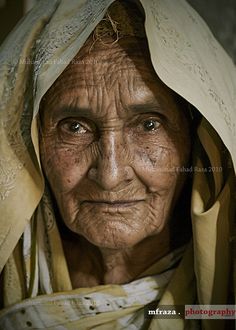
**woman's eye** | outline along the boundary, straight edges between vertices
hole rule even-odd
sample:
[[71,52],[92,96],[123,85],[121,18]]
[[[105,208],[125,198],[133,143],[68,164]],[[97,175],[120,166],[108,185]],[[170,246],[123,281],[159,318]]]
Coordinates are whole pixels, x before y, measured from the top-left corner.
[[153,119],[147,119],[149,120],[145,120],[143,123],[143,127],[145,131],[154,131],[158,129],[160,125],[160,124],[157,120]]
[[94,123],[86,119],[82,118],[65,118],[60,121],[57,127],[58,131],[58,135],[61,141],[65,143],[71,144],[76,143],[85,146],[89,145],[97,139],[97,132],[96,127]]
[[81,134],[82,133],[86,133],[87,131],[87,129],[82,125],[78,122],[72,122],[67,124],[68,126],[69,131],[71,131],[73,133]]
[[71,120],[64,120],[66,121],[62,121],[60,125],[62,131],[72,134],[84,134],[88,132],[89,130],[86,126],[81,124],[79,121]]

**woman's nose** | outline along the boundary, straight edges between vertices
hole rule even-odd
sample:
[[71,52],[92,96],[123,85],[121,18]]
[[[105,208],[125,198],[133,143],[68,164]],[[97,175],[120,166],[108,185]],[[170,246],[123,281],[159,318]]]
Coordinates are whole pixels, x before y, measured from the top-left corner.
[[130,154],[129,149],[122,136],[123,132],[108,132],[101,138],[100,145],[100,151],[97,157],[96,162],[90,169],[88,173],[89,180],[94,180],[102,189],[112,191],[116,191],[122,189],[129,182],[133,179],[134,173],[132,166],[132,162]]

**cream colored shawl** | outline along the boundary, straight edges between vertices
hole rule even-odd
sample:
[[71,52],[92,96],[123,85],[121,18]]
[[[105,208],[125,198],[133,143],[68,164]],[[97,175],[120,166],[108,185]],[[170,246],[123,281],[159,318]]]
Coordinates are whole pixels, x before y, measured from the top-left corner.
[[[73,58],[104,15],[112,0],[41,0],[21,22],[1,47],[0,58],[0,258],[0,270],[4,269],[4,306],[14,306],[5,309],[0,316],[0,329],[10,328],[11,316],[15,328],[30,306],[34,306],[28,315],[45,315],[46,311],[58,317],[62,311],[54,301],[58,299],[81,299],[82,295],[100,292],[106,299],[134,293],[130,288],[103,286],[92,289],[80,289],[71,291],[71,285],[60,239],[41,171],[38,147],[37,114],[41,98]],[[161,299],[160,304],[224,304],[228,302],[229,291],[235,292],[235,252],[232,247],[235,242],[235,183],[233,167],[236,163],[236,71],[232,62],[196,12],[183,0],[140,0],[146,16],[145,25],[153,66],[163,82],[197,108],[203,116],[198,132],[198,139],[194,148],[194,173],[191,208],[193,232],[193,246],[189,246],[179,267],[173,274],[166,274],[165,279],[146,278],[142,289],[154,299]],[[68,321],[65,326],[65,317],[47,327],[51,329],[112,329],[125,329],[128,323],[131,330],[142,327],[137,314],[145,304],[130,299],[130,304],[119,311],[115,310],[90,317],[88,313],[78,321],[70,309],[67,314]],[[151,329],[185,329],[184,320],[165,320],[153,319],[147,327]],[[205,329],[224,329],[224,322],[203,322]],[[32,326],[32,321],[25,318],[25,326]],[[160,287],[165,287],[164,293],[158,294]],[[24,307],[16,304],[22,300]],[[174,256],[169,256],[168,263]],[[54,324],[64,324],[58,327]]]

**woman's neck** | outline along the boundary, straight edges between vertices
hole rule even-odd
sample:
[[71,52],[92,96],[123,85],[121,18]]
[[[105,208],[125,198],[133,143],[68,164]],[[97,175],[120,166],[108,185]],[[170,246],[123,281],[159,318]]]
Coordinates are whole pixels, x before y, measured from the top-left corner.
[[85,239],[79,236],[71,238],[72,237],[62,237],[63,246],[67,262],[73,288],[86,287],[90,287],[103,284],[122,284],[130,282],[136,278],[155,262],[172,250],[172,246],[170,243],[170,231],[169,227],[166,227],[157,235],[149,237],[145,239],[134,247],[125,249],[115,249],[99,248],[93,245]]

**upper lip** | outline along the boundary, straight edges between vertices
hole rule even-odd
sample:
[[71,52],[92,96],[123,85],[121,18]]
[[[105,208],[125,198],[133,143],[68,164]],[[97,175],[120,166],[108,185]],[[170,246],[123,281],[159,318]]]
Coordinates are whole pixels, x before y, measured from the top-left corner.
[[115,204],[120,204],[131,203],[143,201],[145,199],[135,199],[119,200],[106,200],[100,199],[98,200],[85,200],[82,202],[86,203],[84,202],[93,203],[98,203]]

